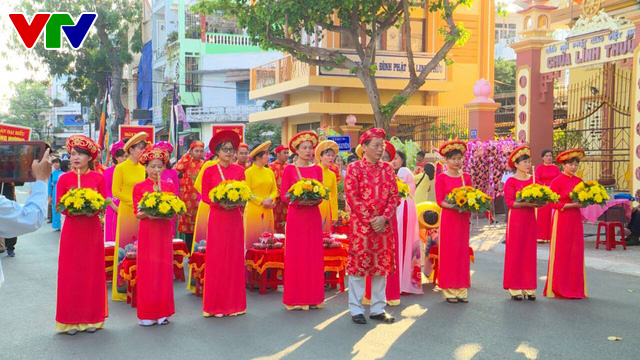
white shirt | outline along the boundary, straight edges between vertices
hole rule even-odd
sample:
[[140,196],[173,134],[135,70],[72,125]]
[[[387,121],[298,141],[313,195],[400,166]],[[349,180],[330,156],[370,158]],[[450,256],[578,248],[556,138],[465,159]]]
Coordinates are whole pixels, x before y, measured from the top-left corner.
[[[5,196],[0,196],[0,237],[6,238],[10,238],[14,237],[37,230],[44,222],[46,212],[47,194],[47,184],[43,181],[36,181],[32,186],[32,192],[23,206],[14,201],[8,200]],[[1,263],[0,264],[0,288],[4,280]]]

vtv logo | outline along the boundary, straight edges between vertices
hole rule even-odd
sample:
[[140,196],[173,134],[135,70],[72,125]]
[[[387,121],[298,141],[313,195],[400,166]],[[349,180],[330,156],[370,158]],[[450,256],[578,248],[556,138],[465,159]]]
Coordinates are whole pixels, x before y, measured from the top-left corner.
[[13,13],[9,14],[10,19],[23,44],[27,49],[31,49],[45,28],[45,50],[62,49],[62,30],[72,48],[77,49],[81,47],[87,36],[89,30],[97,18],[97,14],[89,12],[87,13],[82,13],[78,19],[77,23],[73,21],[72,16],[68,13],[36,13],[29,25],[24,13]]

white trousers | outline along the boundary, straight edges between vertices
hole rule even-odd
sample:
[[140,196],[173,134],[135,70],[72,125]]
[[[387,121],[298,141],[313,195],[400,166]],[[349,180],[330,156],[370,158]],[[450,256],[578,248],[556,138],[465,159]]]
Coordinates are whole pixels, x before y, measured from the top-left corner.
[[[361,276],[349,275],[349,309],[352,316],[363,314],[365,314],[365,308],[362,302],[364,296],[366,283],[365,278]],[[386,276],[372,276],[371,287],[371,296],[370,315],[378,315],[384,312],[386,304]]]

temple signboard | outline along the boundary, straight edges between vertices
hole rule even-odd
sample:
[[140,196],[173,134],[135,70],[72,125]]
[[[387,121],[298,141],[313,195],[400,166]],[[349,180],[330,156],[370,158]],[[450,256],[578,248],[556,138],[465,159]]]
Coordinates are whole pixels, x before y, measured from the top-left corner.
[[612,31],[608,30],[593,32],[595,33],[568,37],[566,41],[561,41],[549,44],[542,48],[541,55],[540,73],[544,73],[609,62],[633,57],[635,31],[635,27],[632,25],[623,27]]

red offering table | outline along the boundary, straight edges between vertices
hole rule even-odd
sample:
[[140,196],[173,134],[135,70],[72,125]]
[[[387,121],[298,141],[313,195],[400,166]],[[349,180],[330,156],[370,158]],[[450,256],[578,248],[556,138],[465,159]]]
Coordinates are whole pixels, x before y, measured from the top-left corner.
[[189,251],[187,245],[184,241],[173,241],[173,259],[174,277],[182,282],[185,282],[185,277],[183,267],[184,269],[184,258],[189,256]]
[[[135,258],[130,259],[125,257],[120,265],[120,274],[123,280],[127,285],[127,303],[131,303],[131,307],[136,307],[136,287],[137,267]],[[118,284],[119,287],[124,284]]]
[[198,252],[194,252],[189,259],[189,266],[191,274],[191,278],[195,280],[195,295],[199,297],[202,293],[205,271],[205,253]]
[[342,293],[345,289],[344,279],[345,277],[345,268],[348,256],[347,251],[343,246],[339,248],[324,248],[324,271],[329,274],[325,279],[325,284],[330,284],[332,288],[336,288],[338,284]]
[[114,247],[112,246],[108,246],[110,247],[105,247],[105,271],[106,273],[107,281],[111,281],[113,273],[112,274],[113,269],[114,253]]
[[283,276],[284,262],[284,249],[248,249],[245,258],[245,264],[249,273],[247,280],[249,286],[249,290],[253,292],[254,286],[258,288],[261,295],[266,294],[267,287],[273,290],[277,290],[278,286],[283,285]]

